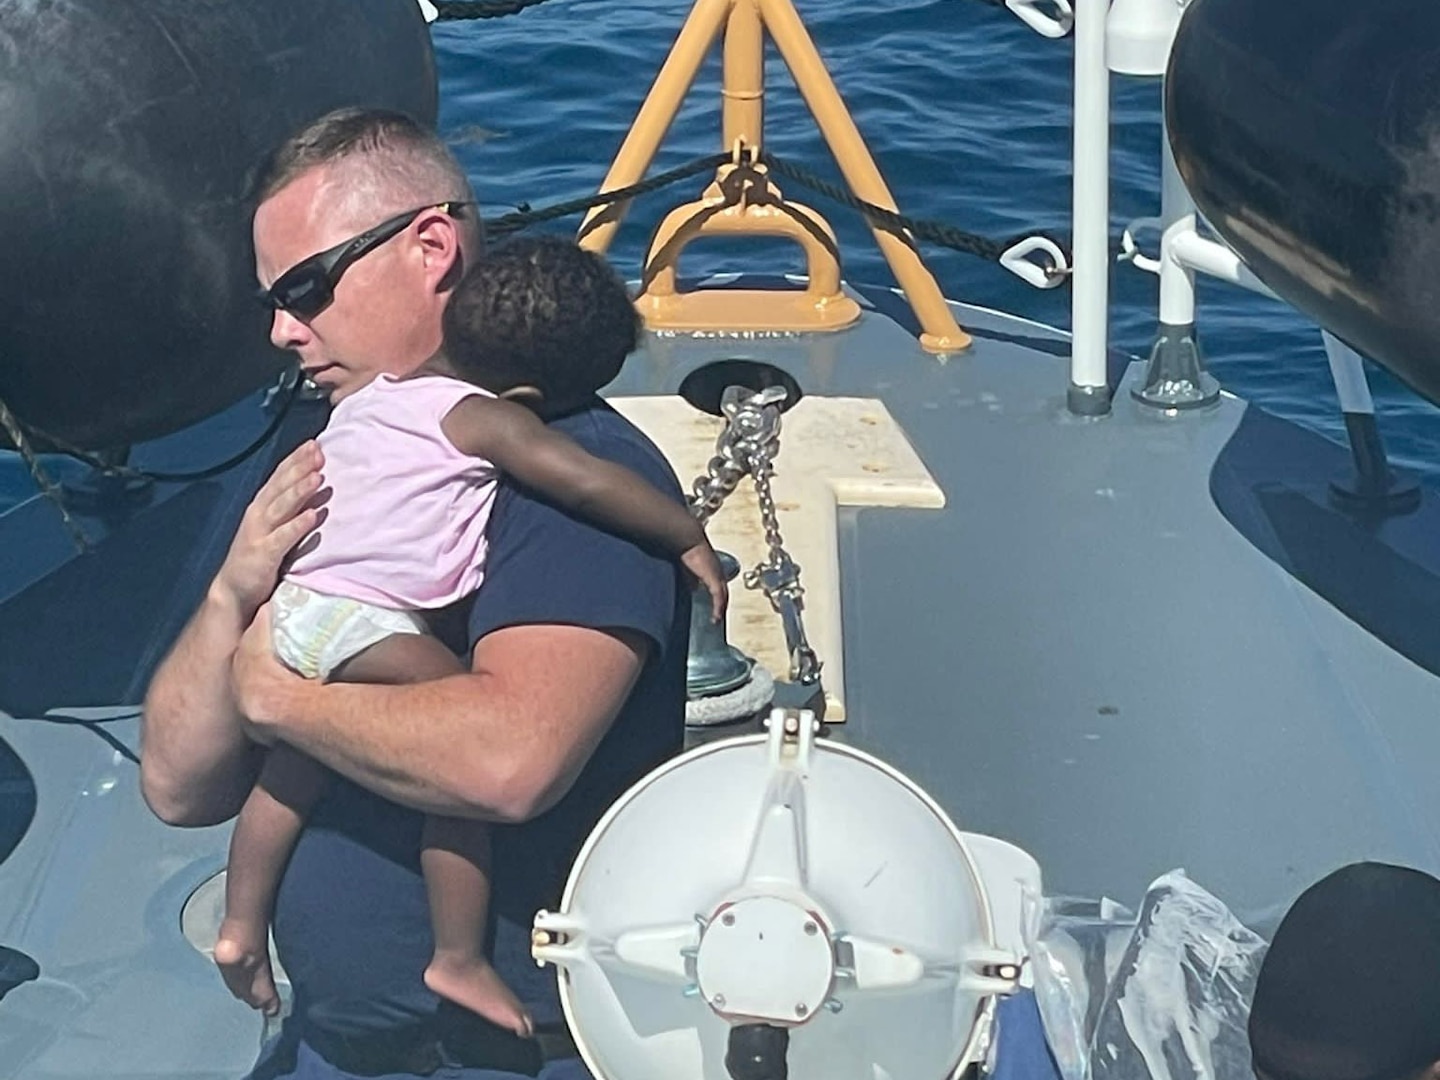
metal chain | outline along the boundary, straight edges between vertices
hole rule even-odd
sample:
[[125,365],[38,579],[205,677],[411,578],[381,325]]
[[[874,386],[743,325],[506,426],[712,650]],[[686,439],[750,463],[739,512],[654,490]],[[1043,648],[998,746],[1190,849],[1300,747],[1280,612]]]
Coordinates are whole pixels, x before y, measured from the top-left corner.
[[74,542],[77,549],[82,554],[90,549],[90,541],[69,512],[65,502],[63,491],[47,474],[31,444],[24,427],[5,402],[0,398],[0,425],[15,445],[30,472],[32,478],[43,495],[53,503],[58,511],[64,526]]
[[703,524],[717,511],[745,475],[749,474],[765,443],[779,439],[779,405],[786,397],[783,388],[775,387],[756,393],[743,386],[730,386],[722,393],[721,408],[726,424],[717,440],[715,452],[707,466],[707,475],[694,480],[690,502],[692,511]]
[[716,442],[716,451],[707,465],[707,474],[693,481],[690,503],[692,512],[704,523],[717,511],[747,473],[753,478],[769,556],[743,577],[746,587],[761,590],[782,619],[790,656],[790,680],[807,686],[819,682],[822,665],[809,643],[803,626],[803,588],[800,583],[800,568],[784,548],[770,482],[774,472],[773,460],[778,453],[781,422],[780,406],[787,395],[782,387],[772,387],[756,393],[739,386],[730,386],[722,394],[721,408],[727,422]]
[[800,582],[800,568],[785,549],[779,526],[777,509],[770,485],[773,469],[773,458],[778,449],[778,437],[764,445],[752,466],[757,499],[769,552],[766,560],[744,575],[746,588],[761,589],[784,623],[787,642],[790,652],[790,679],[802,685],[813,685],[819,681],[822,666],[804,631],[802,618],[804,590]]

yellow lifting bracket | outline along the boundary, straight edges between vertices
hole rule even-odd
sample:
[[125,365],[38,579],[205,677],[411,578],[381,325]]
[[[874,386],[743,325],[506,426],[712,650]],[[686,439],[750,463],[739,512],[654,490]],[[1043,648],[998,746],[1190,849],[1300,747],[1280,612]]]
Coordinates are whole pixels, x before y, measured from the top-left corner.
[[[859,306],[841,290],[838,246],[829,224],[814,210],[785,198],[757,158],[763,143],[764,41],[766,31],[776,44],[852,192],[862,200],[892,211],[898,209],[791,0],[697,0],[601,186],[607,192],[641,180],[713,43],[723,33],[723,140],[733,156],[698,200],[675,208],[660,224],[645,260],[637,306],[651,329],[816,331],[841,329],[859,318]],[[783,236],[799,242],[806,256],[808,283],[806,290],[677,289],[676,268],[682,248],[701,235]],[[872,233],[922,326],[921,345],[931,352],[954,352],[970,345],[908,233],[871,224]],[[581,245],[604,253],[629,206],[627,201],[591,210],[578,231]]]

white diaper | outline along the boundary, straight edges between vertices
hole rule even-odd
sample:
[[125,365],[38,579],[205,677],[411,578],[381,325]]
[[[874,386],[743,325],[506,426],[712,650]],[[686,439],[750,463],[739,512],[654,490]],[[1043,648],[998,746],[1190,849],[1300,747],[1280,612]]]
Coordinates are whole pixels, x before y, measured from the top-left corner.
[[425,622],[414,612],[384,608],[352,599],[329,596],[289,582],[281,582],[272,598],[272,633],[276,655],[284,664],[305,677],[324,680],[340,665],[375,643],[395,634],[424,634],[429,632]]

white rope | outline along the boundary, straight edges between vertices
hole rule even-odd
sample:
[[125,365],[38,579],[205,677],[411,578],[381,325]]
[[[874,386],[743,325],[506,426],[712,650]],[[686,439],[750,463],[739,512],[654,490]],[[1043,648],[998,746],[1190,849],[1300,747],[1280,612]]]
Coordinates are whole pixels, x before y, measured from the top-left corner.
[[774,677],[764,666],[756,664],[749,679],[744,685],[726,693],[688,700],[686,706],[686,725],[690,727],[704,727],[736,721],[759,713],[771,703],[774,690]]

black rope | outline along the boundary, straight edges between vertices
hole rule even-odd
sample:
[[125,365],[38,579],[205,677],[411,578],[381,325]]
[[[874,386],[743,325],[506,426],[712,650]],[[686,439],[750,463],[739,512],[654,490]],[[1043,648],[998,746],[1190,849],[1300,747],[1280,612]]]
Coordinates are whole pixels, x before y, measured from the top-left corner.
[[535,210],[524,204],[515,212],[506,214],[486,223],[485,228],[487,235],[499,237],[511,234],[537,223],[565,217],[592,208],[629,200],[635,197],[655,191],[679,181],[718,167],[732,160],[730,153],[716,153],[628,186],[581,199],[576,199]]
[[262,433],[246,447],[218,464],[197,471],[175,472],[141,469],[115,463],[33,426],[25,425],[26,430],[31,437],[42,439],[56,448],[59,452],[91,466],[109,475],[123,478],[159,482],[188,482],[209,479],[222,474],[239,465],[259,451],[270,441],[285,419],[298,396],[303,383],[295,371],[295,377],[275,415]]
[[139,713],[112,717],[98,718],[87,718],[49,714],[37,717],[29,717],[31,721],[84,728],[104,741],[118,754],[136,764],[140,765],[140,758],[127,744],[105,729],[102,725],[120,720],[130,720],[138,717]]
[[78,552],[82,554],[90,549],[89,538],[70,514],[62,489],[49,477],[32,445],[26,427],[0,398],[0,425],[14,444],[38,489],[55,507]]
[[[839,203],[854,208],[875,224],[994,262],[1020,240],[1045,234],[1031,233],[1000,242],[944,223],[913,218],[859,199],[845,189],[806,170],[763,152],[758,159],[772,171]],[[558,219],[597,207],[628,201],[733,161],[733,155],[721,151],[622,188],[556,204],[536,210],[523,203],[517,211],[497,217],[486,226],[490,236],[503,237],[542,222]],[[289,388],[287,396],[269,425],[249,446],[212,467],[192,472],[165,472],[118,465],[30,425],[21,426],[13,414],[0,418],[12,420],[11,436],[24,451],[24,434],[45,440],[62,452],[113,476],[161,482],[184,482],[208,479],[232,469],[253,455],[273,437],[299,394],[302,382],[297,376]],[[508,5],[516,10],[545,0],[515,0]],[[31,456],[32,473],[44,491],[47,487]],[[464,7],[486,6],[495,9],[501,6],[466,3]],[[742,164],[751,162],[748,152],[742,158]],[[1064,251],[1064,246],[1050,238]]]
[[[913,218],[859,199],[847,190],[805,169],[762,152],[758,160],[776,174],[786,177],[824,196],[858,211],[873,223],[893,231],[906,231],[914,237],[990,261],[999,261],[1002,255],[1021,240],[1046,234],[1031,232],[1003,241],[975,234],[944,223]],[[541,222],[561,218],[596,207],[628,200],[733,161],[733,155],[722,152],[702,158],[627,187],[534,210],[524,203],[517,211],[495,219],[487,225],[487,234],[502,237]],[[1067,247],[1053,238],[1047,237],[1058,246],[1069,261]],[[1050,273],[1060,273],[1062,268],[1051,266]],[[741,158],[744,164],[750,161],[748,153]]]
[[475,20],[501,17],[516,14],[547,0],[433,0],[437,13],[435,21],[448,21]]
[[[795,165],[779,160],[767,152],[761,152],[760,159],[772,172],[790,179],[824,196],[858,211],[873,223],[890,229],[907,231],[916,238],[991,261],[998,261],[1003,254],[1020,241],[1043,233],[1025,233],[1001,242],[943,223],[912,218],[860,199],[847,190]],[[1065,252],[1065,246],[1053,238],[1047,237]]]
[[[469,21],[503,17],[520,13],[547,0],[432,0],[437,13],[434,21]],[[1006,8],[1005,0],[980,0],[985,4],[1002,9]]]

